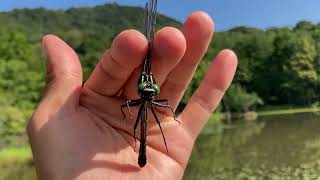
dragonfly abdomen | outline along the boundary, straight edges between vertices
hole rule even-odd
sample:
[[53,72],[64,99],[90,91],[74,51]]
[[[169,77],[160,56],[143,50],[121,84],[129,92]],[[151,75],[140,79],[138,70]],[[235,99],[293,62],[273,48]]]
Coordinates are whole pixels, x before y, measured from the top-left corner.
[[147,128],[147,104],[145,101],[144,105],[145,111],[142,113],[141,118],[141,130],[140,145],[139,152],[138,163],[140,167],[144,167],[145,166],[147,162],[146,152],[146,148],[147,142],[146,144]]

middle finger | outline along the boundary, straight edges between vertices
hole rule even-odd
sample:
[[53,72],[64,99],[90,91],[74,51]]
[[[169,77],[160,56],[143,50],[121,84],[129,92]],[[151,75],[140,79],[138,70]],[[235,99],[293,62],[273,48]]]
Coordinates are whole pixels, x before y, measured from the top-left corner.
[[[175,28],[169,27],[165,27],[159,31],[155,34],[154,43],[154,48],[152,54],[152,72],[158,86],[161,87],[161,86],[167,77],[171,70],[175,68],[175,67],[179,62],[182,58],[186,50],[186,41],[184,36],[181,31]],[[135,99],[139,98],[136,90],[137,88],[137,83],[139,76],[141,72],[141,67],[136,69],[129,80],[125,86],[122,96],[128,99]]]

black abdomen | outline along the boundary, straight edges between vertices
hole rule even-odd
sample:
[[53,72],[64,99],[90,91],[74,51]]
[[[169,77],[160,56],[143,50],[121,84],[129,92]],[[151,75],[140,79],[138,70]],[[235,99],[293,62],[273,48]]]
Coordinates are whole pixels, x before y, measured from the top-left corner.
[[[146,152],[146,145],[147,127],[147,110],[145,110],[142,115],[141,122],[141,130],[140,145],[139,152],[138,163],[140,167],[144,167],[145,166],[147,161]],[[145,109],[147,109],[147,104],[143,104],[145,105]]]
[[147,161],[146,154],[140,154],[138,159],[138,163],[140,167],[144,167],[145,166]]

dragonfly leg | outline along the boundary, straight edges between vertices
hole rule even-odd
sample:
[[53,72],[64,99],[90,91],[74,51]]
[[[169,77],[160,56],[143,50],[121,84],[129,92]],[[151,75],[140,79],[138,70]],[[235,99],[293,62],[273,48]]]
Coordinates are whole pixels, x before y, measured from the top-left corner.
[[142,102],[143,104],[143,100],[142,99],[139,99],[135,100],[127,100],[125,105],[124,103],[121,107],[121,111],[124,119],[126,118],[125,114],[123,110],[123,108],[127,107],[128,111],[130,115],[130,119],[132,120],[133,119],[132,114],[130,107],[135,106],[137,106],[141,104]]
[[161,102],[159,103],[166,102],[164,103],[169,104],[169,101],[166,99],[162,99],[158,100],[154,100],[154,102]]
[[[155,100],[151,102],[156,106],[165,108],[169,108],[171,111],[173,115],[174,120],[180,124],[182,123],[176,119],[176,117],[175,113],[173,109],[169,104],[168,100],[164,99],[162,100]],[[162,104],[163,103],[165,104]]]
[[156,113],[155,109],[155,105],[153,103],[149,103],[151,104],[151,110],[159,127],[164,141],[167,152],[168,153],[169,152],[167,146],[166,140],[164,134],[159,120]]

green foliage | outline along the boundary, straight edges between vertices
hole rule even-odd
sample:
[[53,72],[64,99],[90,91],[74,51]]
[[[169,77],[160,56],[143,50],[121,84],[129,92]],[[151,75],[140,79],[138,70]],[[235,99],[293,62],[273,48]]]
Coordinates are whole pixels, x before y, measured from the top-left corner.
[[[239,63],[234,82],[240,85],[250,92],[255,92],[266,104],[275,105],[286,105],[290,104],[294,105],[303,106],[309,105],[314,102],[319,101],[320,97],[320,93],[317,93],[320,89],[320,26],[307,22],[301,21],[294,29],[284,28],[274,28],[264,31],[253,28],[245,27],[234,28],[229,31],[216,33],[213,45],[208,50],[216,54],[220,50],[227,48],[233,49],[238,56]],[[204,61],[211,60],[205,57]],[[185,102],[189,99],[185,97]],[[193,92],[191,89],[189,92]],[[193,88],[194,86],[188,87]]]
[[301,22],[297,23],[294,29],[294,30],[299,31],[312,31],[314,28],[315,27],[313,23],[309,21],[299,21]]
[[7,62],[0,59],[0,74],[2,78],[0,80],[0,88],[5,92],[9,92],[14,94],[14,99],[17,99],[15,104],[19,104],[19,102],[25,101],[32,102],[36,102],[39,98],[39,91],[41,88],[42,82],[42,77],[37,72],[30,70],[26,61],[17,60],[13,59]]
[[12,145],[17,146],[15,145],[20,145],[19,143],[25,144],[23,143],[25,143],[24,139],[25,131],[26,118],[27,120],[30,115],[31,114],[18,108],[7,106],[1,106],[0,111],[1,116],[0,117],[0,138],[1,136],[0,143],[0,148],[6,145]]
[[14,58],[22,60],[30,60],[30,57],[32,57],[32,50],[25,37],[24,34],[20,33],[16,31],[12,31],[11,29],[1,27],[0,32],[0,55],[1,59],[8,61]]
[[0,136],[0,148],[5,145],[16,145],[20,143],[24,144],[25,142],[23,139],[25,130],[26,122],[29,117],[33,107],[40,97],[40,91],[42,87],[43,76],[34,66],[35,61],[33,54],[33,49],[23,33],[5,28],[0,30],[0,78]]
[[11,93],[16,101],[17,99],[16,103],[25,101],[32,102],[36,102],[39,98],[39,92],[41,88],[42,74],[36,71],[37,69],[33,66],[37,66],[34,58],[32,46],[28,42],[24,34],[16,31],[5,29],[0,34],[0,86],[0,92]]
[[[317,92],[314,92],[315,88],[313,88],[317,80],[317,72],[315,68],[315,64],[316,50],[313,42],[310,37],[306,36],[300,36],[294,39],[296,40],[291,44],[291,47],[293,52],[288,59],[289,61],[284,64],[284,70],[288,77],[291,77],[291,80],[284,84],[290,88],[286,91],[292,94],[290,98],[297,97],[298,100],[312,100],[316,96]],[[298,98],[302,96],[304,98]]]
[[271,67],[271,72],[266,72],[263,77],[272,88],[263,90],[272,97],[277,97],[276,101],[289,104],[308,104],[317,99],[316,90],[317,78],[316,63],[315,63],[317,54],[315,45],[310,36],[301,32],[297,33],[293,33],[289,31],[278,33],[274,41],[274,46],[275,48],[270,62],[265,62],[264,66]]
[[228,111],[231,110],[231,111],[240,112],[247,112],[255,109],[258,105],[262,105],[263,104],[263,100],[261,98],[260,99],[256,93],[249,93],[239,85],[235,84],[236,85],[231,85],[225,96],[223,100],[224,105]]

